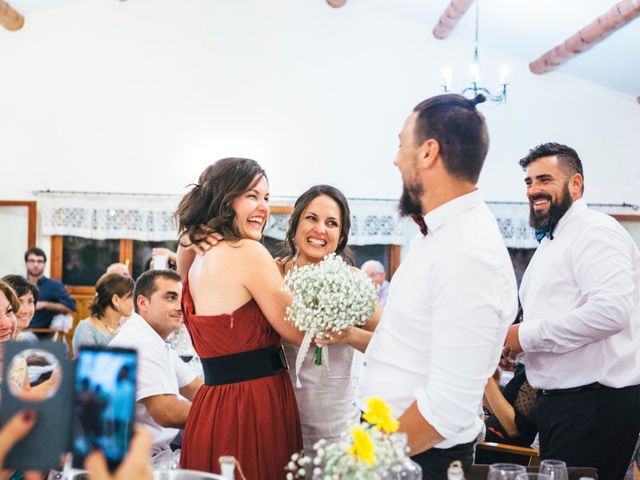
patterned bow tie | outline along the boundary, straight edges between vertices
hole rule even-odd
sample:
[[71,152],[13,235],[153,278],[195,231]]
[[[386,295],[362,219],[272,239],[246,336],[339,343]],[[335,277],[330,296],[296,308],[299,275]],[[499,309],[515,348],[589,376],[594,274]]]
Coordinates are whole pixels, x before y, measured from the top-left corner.
[[535,233],[536,240],[540,243],[544,237],[548,237],[551,241],[554,238],[551,230],[543,229],[537,229],[536,228]]
[[428,233],[428,229],[423,217],[412,213],[411,217],[414,222],[418,225],[421,233],[426,236]]

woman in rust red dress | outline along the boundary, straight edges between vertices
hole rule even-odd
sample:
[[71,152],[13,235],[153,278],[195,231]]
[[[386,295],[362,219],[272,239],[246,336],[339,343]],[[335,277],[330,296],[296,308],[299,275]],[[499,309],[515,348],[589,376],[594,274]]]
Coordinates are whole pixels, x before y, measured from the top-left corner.
[[282,352],[281,338],[299,344],[303,335],[284,319],[289,299],[283,290],[283,280],[269,253],[259,241],[269,214],[267,180],[264,172],[254,160],[227,158],[214,163],[201,174],[198,184],[182,200],[176,214],[183,245],[203,241],[206,233],[217,232],[224,238],[204,254],[194,259],[184,283],[183,308],[185,322],[203,366],[206,382],[194,399],[185,429],[181,461],[181,468],[220,473],[219,456],[227,455],[235,456],[248,480],[273,480],[284,478],[284,467],[293,453],[302,448],[301,432],[296,401]]

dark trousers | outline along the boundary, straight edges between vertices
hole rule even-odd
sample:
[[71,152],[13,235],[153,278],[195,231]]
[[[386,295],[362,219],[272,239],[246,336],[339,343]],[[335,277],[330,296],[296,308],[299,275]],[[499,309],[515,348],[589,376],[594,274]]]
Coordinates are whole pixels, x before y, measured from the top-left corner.
[[589,389],[564,393],[540,394],[538,398],[537,407],[541,458],[563,460],[570,466],[594,467],[598,469],[598,480],[622,480],[629,465],[640,430],[640,385],[618,389],[606,388]]
[[473,460],[474,442],[458,445],[450,448],[444,449],[433,448],[410,458],[420,465],[422,469],[423,480],[447,480],[447,471],[451,463],[457,460],[461,462],[466,475],[468,474]]

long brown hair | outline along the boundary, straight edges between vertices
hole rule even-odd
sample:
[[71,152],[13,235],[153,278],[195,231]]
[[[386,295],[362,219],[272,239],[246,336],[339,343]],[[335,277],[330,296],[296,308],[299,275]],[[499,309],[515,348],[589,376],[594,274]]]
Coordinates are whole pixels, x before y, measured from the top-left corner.
[[219,233],[227,240],[240,240],[240,234],[234,222],[235,216],[232,206],[234,200],[239,196],[251,188],[256,178],[267,178],[264,169],[254,160],[242,158],[224,158],[207,167],[200,176],[198,182],[182,199],[175,214],[181,239],[188,239],[188,243],[182,243],[186,246],[203,241],[207,234],[213,232]]
[[285,235],[284,243],[285,263],[293,259],[297,253],[297,249],[295,243],[295,235],[302,215],[311,202],[316,198],[324,195],[329,197],[335,201],[338,205],[341,213],[340,226],[340,238],[335,253],[343,258],[350,265],[354,264],[353,254],[351,250],[348,246],[349,233],[351,224],[350,217],[350,210],[348,202],[344,194],[338,188],[328,185],[315,185],[299,196],[294,205],[294,208],[289,219],[288,229]]

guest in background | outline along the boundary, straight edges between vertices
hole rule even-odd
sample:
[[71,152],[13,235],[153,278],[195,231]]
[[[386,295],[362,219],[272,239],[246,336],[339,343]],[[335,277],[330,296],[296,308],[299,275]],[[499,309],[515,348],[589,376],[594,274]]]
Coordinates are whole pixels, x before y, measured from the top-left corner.
[[129,271],[129,267],[125,264],[123,263],[111,263],[107,268],[106,273],[118,273],[124,276],[130,277],[131,275]]
[[[353,327],[336,338],[332,345],[328,345],[329,369],[315,365],[313,361],[314,349],[309,349],[298,376],[301,383],[295,390],[300,416],[305,451],[310,453],[314,444],[321,439],[335,441],[359,418],[360,412],[356,404],[355,391],[352,385],[352,361],[355,349],[364,350],[378,322],[381,311],[380,307],[363,328]],[[326,255],[334,253],[341,256],[349,264],[353,263],[348,245],[348,238],[350,227],[350,212],[347,200],[341,191],[329,185],[317,185],[306,191],[296,200],[284,241],[286,255],[279,263],[283,277],[291,268],[320,263]],[[289,365],[295,365],[299,349],[297,345],[285,342],[285,350]],[[289,371],[294,385],[296,381],[295,368]]]
[[[0,281],[0,380],[4,370],[3,364],[4,356],[4,347],[2,344],[5,342],[14,340],[17,329],[17,321],[14,313],[20,308],[20,303],[17,296],[11,287],[3,281]],[[18,386],[23,387],[25,377],[24,373],[16,379],[12,377],[13,381],[19,384]]]
[[[520,364],[516,366],[514,377],[506,385],[502,391],[499,385],[499,374],[492,377],[488,380],[484,394],[484,406],[491,413],[485,421],[486,433],[483,441],[500,443],[525,447],[530,447],[537,434],[537,425],[536,408],[537,392],[527,381],[524,366]],[[528,466],[528,457],[525,461],[519,456],[507,453],[482,450],[476,450],[475,463],[481,464],[504,463],[520,463]]]
[[75,330],[72,342],[73,355],[78,355],[79,347],[85,345],[107,345],[117,333],[123,320],[129,318],[133,310],[133,301],[134,282],[131,277],[116,273],[108,273],[100,277],[96,285],[96,293],[90,308],[91,316],[79,322]]
[[182,286],[180,275],[170,270],[154,270],[142,274],[136,282],[134,296],[136,311],[115,336],[108,346],[131,348],[138,349],[138,360],[135,420],[143,425],[153,434],[153,444],[152,451],[154,464],[171,463],[172,455],[170,443],[184,426],[195,395],[202,384],[202,379],[194,374],[165,342],[166,337],[181,326],[182,314],[180,305]]
[[362,264],[361,269],[364,273],[366,273],[377,288],[377,293],[380,304],[383,308],[386,303],[389,293],[389,283],[385,278],[386,273],[383,265],[381,262],[374,260],[368,260]]
[[[304,335],[284,319],[286,307],[290,304],[290,297],[283,291],[284,282],[272,257],[260,242],[269,214],[269,189],[265,172],[256,161],[240,158],[225,158],[207,167],[192,190],[182,198],[176,214],[182,239],[178,254],[178,270],[188,272],[184,287],[183,306],[185,322],[205,371],[205,385],[196,396],[185,428],[181,464],[183,468],[212,472],[220,472],[218,459],[222,455],[235,455],[247,479],[283,479],[284,468],[293,453],[301,449],[302,441],[296,399],[282,354],[281,338],[299,345]],[[193,254],[188,257],[184,247],[203,242],[214,232],[225,238],[193,260]]]
[[640,252],[628,232],[611,216],[590,209],[583,198],[584,182],[582,163],[575,149],[556,143],[547,143],[535,147],[519,163],[525,171],[525,181],[530,208],[530,222],[540,243],[522,279],[520,298],[524,314],[523,322],[510,327],[505,342],[504,355],[513,359],[524,351],[522,362],[526,364],[527,378],[533,387],[542,390],[537,406],[541,458],[564,460],[568,466],[595,466],[602,480],[623,480],[640,431],[640,358],[638,346],[640,341]]
[[20,307],[16,314],[18,333],[16,339],[22,341],[38,342],[37,336],[31,332],[24,331],[29,325],[35,313],[35,306],[38,300],[38,288],[34,285],[30,283],[23,277],[19,275],[8,275],[2,278],[16,293],[20,302]]
[[53,317],[59,314],[67,314],[76,311],[76,301],[71,297],[62,283],[53,279],[47,278],[44,274],[47,258],[45,252],[39,248],[35,247],[28,250],[24,255],[27,272],[27,280],[39,288],[39,296],[36,306],[36,311],[32,320],[29,326],[32,328],[50,328]]
[[514,271],[495,218],[483,200],[476,186],[488,149],[488,133],[484,118],[475,106],[486,99],[481,94],[470,100],[460,95],[447,94],[433,97],[417,105],[404,123],[395,164],[399,169],[404,183],[399,211],[418,222],[421,233],[412,239],[409,251],[391,281],[390,294],[381,320],[366,351],[361,397],[378,396],[388,401],[399,416],[400,431],[408,434],[408,442],[413,460],[422,466],[424,478],[445,478],[451,461],[460,460],[467,471],[471,466],[475,440],[483,426],[478,414],[486,381],[493,373],[499,360],[502,340],[517,310],[516,285]]

